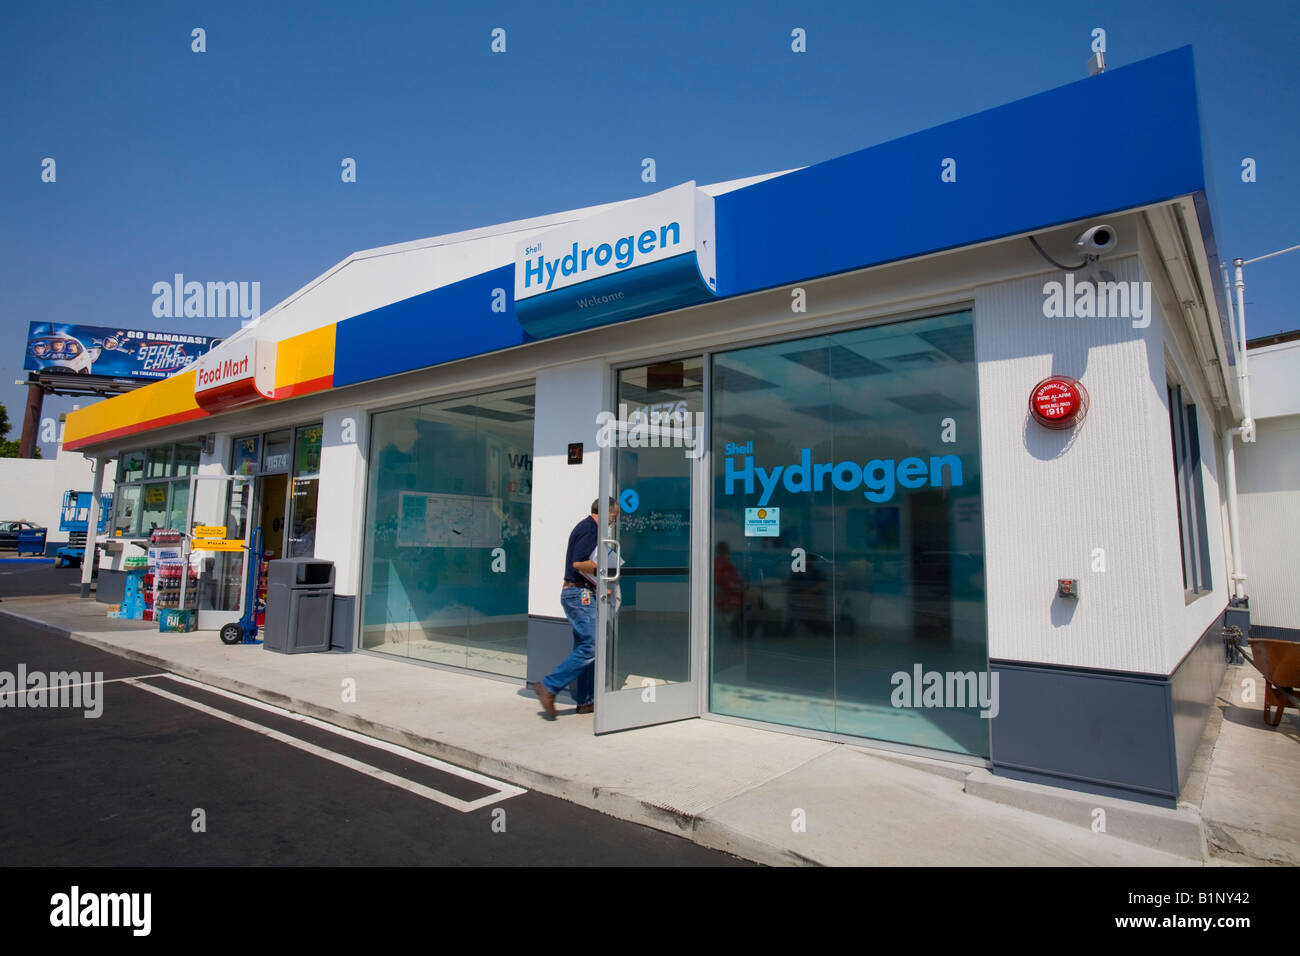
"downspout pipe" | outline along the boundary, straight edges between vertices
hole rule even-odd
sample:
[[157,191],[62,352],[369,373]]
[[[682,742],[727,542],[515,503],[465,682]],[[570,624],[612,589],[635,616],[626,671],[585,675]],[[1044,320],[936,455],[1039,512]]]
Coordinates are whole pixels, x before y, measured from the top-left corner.
[[[1256,441],[1256,426],[1253,419],[1249,381],[1245,315],[1243,266],[1248,264],[1300,249],[1300,245],[1293,246],[1247,260],[1234,258],[1236,313],[1239,340],[1237,369],[1243,416],[1240,425],[1225,429],[1224,435],[1230,533],[1234,569],[1232,575],[1234,598],[1238,601],[1244,599],[1244,583],[1246,579],[1241,562],[1235,466],[1234,436],[1240,435],[1243,444]],[[1232,308],[1232,297],[1228,296],[1230,316]],[[1226,292],[1227,278],[1225,269],[1224,278]]]
[[1237,257],[1234,261],[1235,277],[1236,309],[1239,332],[1239,348],[1238,379],[1243,411],[1243,418],[1240,428],[1242,442],[1246,443],[1255,441],[1255,423],[1253,422],[1249,381],[1244,296],[1243,259]]
[[1224,430],[1223,439],[1225,462],[1226,491],[1232,564],[1231,580],[1233,602],[1243,600],[1245,596],[1244,589],[1246,578],[1242,564],[1239,528],[1237,484],[1235,470],[1235,436],[1243,432],[1243,426],[1230,426]]
[[[1231,554],[1230,595],[1234,603],[1242,599],[1246,577],[1243,572],[1240,544],[1238,502],[1235,467],[1235,436],[1243,431],[1241,424],[1224,428],[1223,436],[1225,483],[1225,492],[1228,514],[1228,527]],[[1236,324],[1233,293],[1226,263],[1222,263],[1221,271],[1230,328]],[[1245,359],[1245,339],[1242,331],[1242,339],[1233,342],[1240,390],[1242,365]],[[1243,408],[1245,399],[1242,395]]]

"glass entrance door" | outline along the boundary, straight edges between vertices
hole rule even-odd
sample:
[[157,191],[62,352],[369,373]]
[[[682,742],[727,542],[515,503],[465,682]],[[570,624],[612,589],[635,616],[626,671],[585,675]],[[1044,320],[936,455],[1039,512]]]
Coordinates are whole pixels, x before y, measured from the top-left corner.
[[[601,733],[698,716],[700,704],[697,662],[705,617],[695,609],[692,555],[703,545],[704,523],[692,521],[702,483],[704,362],[697,357],[620,370],[616,375],[614,392],[617,420],[606,425],[601,451],[600,525],[605,530],[596,552],[599,572],[597,636],[595,731]],[[611,498],[618,507],[611,524]]]
[[191,476],[188,533],[192,535],[196,526],[225,527],[225,540],[243,541],[241,550],[193,551],[192,560],[198,566],[198,628],[202,630],[219,630],[223,625],[237,621],[243,612],[247,598],[247,559],[251,529],[252,483],[249,478],[238,476]]

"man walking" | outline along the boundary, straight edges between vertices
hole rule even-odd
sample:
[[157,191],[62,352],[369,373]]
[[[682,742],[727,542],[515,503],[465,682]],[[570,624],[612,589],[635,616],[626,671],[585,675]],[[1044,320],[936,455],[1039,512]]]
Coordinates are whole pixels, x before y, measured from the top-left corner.
[[[572,627],[574,644],[572,652],[546,677],[533,685],[548,719],[556,718],[555,695],[576,678],[577,714],[588,714],[594,711],[594,682],[595,634],[597,615],[597,564],[594,560],[600,537],[598,508],[600,503],[598,499],[592,502],[590,515],[579,522],[570,534],[566,551],[564,581],[560,601]],[[611,526],[620,511],[616,500],[611,498],[608,503]]]

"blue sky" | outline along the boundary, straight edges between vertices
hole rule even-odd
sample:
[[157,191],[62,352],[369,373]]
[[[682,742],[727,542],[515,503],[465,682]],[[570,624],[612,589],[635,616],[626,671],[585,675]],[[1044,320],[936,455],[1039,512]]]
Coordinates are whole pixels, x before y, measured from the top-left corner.
[[[1221,253],[1248,258],[1300,242],[1300,67],[1296,61],[1300,3],[1108,2],[717,3],[658,0],[654,4],[438,3],[58,3],[7,5],[0,17],[0,342],[0,397],[18,430],[25,400],[22,360],[27,323],[35,320],[224,335],[238,327],[232,319],[154,319],[152,285],[179,273],[199,281],[259,281],[263,312],[353,251],[652,192],[689,179],[709,182],[810,164],[1070,82],[1084,76],[1092,28],[1105,28],[1111,69],[1189,43],[1194,47],[1204,135],[1215,185],[1216,233]],[[1300,275],[1300,251],[1247,268],[1249,336],[1300,328],[1290,293]],[[1258,182],[1241,183],[1240,163],[1247,155],[1258,161]],[[340,182],[341,158],[357,159],[357,183]],[[794,27],[807,31],[807,54],[789,51]],[[491,30],[506,29],[506,54],[490,53]],[[657,183],[641,182],[641,158],[656,159]],[[43,158],[57,161],[57,183],[41,183]],[[190,52],[194,27],[206,30],[207,53]],[[71,399],[47,400],[47,417],[68,409]],[[1105,133],[1080,127],[1080,144]]]

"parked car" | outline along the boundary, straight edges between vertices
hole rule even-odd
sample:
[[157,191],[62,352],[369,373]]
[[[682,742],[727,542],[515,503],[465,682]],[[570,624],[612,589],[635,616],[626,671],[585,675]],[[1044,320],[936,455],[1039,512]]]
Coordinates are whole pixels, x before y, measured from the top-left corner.
[[47,529],[30,521],[0,521],[0,550],[17,550],[19,531],[42,531]]

